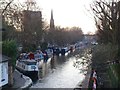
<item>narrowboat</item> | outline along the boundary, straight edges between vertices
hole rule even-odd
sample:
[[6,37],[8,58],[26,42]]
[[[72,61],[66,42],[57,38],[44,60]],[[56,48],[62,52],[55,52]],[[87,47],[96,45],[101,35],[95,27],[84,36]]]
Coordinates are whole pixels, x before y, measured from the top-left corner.
[[27,59],[23,60],[17,60],[16,63],[16,69],[17,69],[22,73],[25,75],[29,76],[30,78],[34,78],[32,77],[37,78],[38,76],[38,70],[41,66],[42,68],[43,60],[38,61],[31,59],[33,60]]
[[61,49],[61,55],[65,55],[68,54],[69,50],[69,48],[67,47],[65,47]]

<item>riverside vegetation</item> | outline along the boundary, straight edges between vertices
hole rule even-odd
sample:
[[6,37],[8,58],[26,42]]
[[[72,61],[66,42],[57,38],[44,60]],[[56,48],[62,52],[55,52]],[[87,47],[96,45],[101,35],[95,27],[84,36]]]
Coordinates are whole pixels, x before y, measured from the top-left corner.
[[[97,73],[98,80],[97,87],[100,88],[119,88],[120,84],[119,82],[120,78],[120,71],[119,69],[120,65],[118,61],[117,63],[117,58],[116,56],[118,52],[118,46],[116,45],[110,44],[111,43],[107,44],[100,44],[92,47],[92,69],[95,69]],[[92,80],[90,80],[90,83],[89,88],[92,88]]]

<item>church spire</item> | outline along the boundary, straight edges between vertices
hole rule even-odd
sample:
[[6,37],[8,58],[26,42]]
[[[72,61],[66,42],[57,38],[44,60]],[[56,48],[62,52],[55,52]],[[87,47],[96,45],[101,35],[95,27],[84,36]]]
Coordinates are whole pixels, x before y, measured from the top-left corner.
[[51,14],[50,25],[50,30],[54,30],[54,23],[53,14],[53,10],[51,10]]
[[53,10],[51,10],[51,18],[53,21]]

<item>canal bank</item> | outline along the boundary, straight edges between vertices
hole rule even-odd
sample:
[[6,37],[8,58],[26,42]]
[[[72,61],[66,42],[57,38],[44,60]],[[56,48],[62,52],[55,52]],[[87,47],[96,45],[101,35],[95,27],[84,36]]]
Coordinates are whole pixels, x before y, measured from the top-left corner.
[[76,88],[87,89],[89,88],[89,82],[91,75],[91,66],[88,70],[84,80],[83,79],[82,83],[80,82],[77,84],[75,88],[78,89]]
[[12,87],[10,88],[13,89],[18,90],[27,88],[31,86],[33,82],[32,81],[30,78],[24,75],[17,70],[15,70],[13,74],[14,79],[14,83]]
[[[83,58],[83,62],[81,63],[87,63],[87,68],[87,70],[86,68],[87,73],[85,73],[85,77],[83,81],[81,83],[81,81],[76,85],[75,89],[81,89],[79,88],[84,89],[88,89],[89,87],[89,81],[91,77],[91,71],[92,73],[91,66],[92,61],[91,63],[92,54],[90,53],[91,49],[90,48],[85,50],[87,51],[84,53],[82,60]],[[86,62],[84,62],[85,59]],[[85,65],[86,66],[85,64],[82,65]]]

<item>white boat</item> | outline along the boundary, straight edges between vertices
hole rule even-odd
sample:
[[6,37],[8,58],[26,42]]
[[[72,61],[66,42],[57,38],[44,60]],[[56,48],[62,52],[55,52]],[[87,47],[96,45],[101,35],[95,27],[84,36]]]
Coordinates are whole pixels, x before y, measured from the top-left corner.
[[24,71],[38,71],[38,69],[37,62],[35,60],[31,60],[27,59],[29,60],[17,60],[16,63],[16,67]]
[[38,71],[41,66],[42,68],[43,60],[40,60],[40,61],[25,59],[27,60],[17,60],[16,63],[16,69],[17,69],[22,73],[25,75],[29,76],[31,79],[36,80],[38,77]]
[[64,56],[68,55],[69,52],[70,54],[69,49],[68,47],[63,47],[61,50],[61,55],[66,55]]
[[[22,73],[32,78],[34,77],[38,77],[38,71],[39,73],[41,69],[42,71],[41,67],[42,69],[44,64],[42,63],[46,63],[45,62],[43,54],[44,55],[43,53],[40,57],[40,54],[34,54],[34,59],[29,59],[31,58],[27,59],[26,59],[25,55],[27,54],[24,54],[21,59],[20,57],[16,62],[16,69],[17,69]],[[49,52],[48,55],[48,60],[46,60],[47,63],[51,61],[52,55],[53,54]]]

